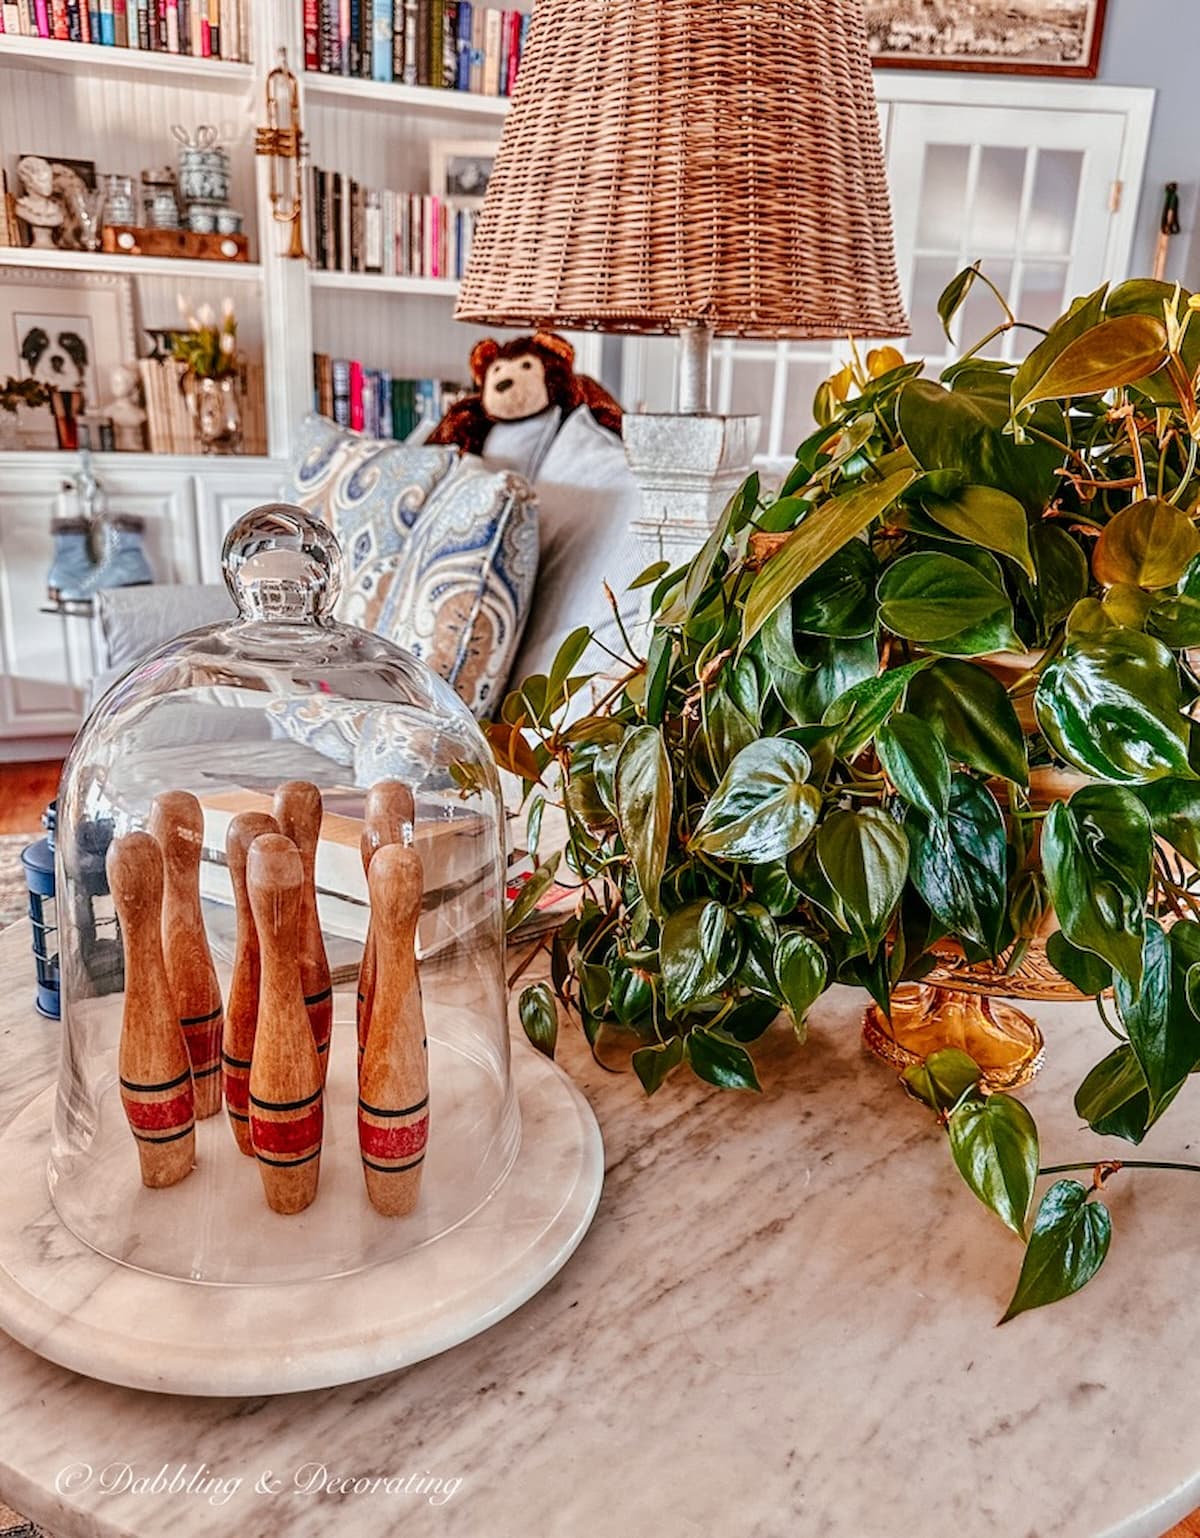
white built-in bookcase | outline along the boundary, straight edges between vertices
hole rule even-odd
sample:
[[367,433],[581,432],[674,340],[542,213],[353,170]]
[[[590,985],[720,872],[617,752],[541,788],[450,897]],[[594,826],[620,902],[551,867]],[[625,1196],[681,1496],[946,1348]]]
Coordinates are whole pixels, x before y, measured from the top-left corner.
[[[171,124],[214,123],[232,152],[232,202],[244,212],[252,260],[244,264],[155,259],[0,247],[0,265],[122,273],[132,278],[138,326],[172,326],[180,291],[196,304],[235,298],[245,352],[265,365],[268,454],[210,461],[166,455],[97,455],[96,465],[111,504],[144,515],[151,557],[161,581],[215,580],[222,532],[246,507],[278,493],[299,422],[312,405],[312,353],[322,350],[406,377],[466,378],[469,349],[484,331],[454,322],[454,282],[321,272],[283,257],[289,231],[270,217],[267,161],[254,157],[254,130],[265,121],[265,80],[283,46],[300,83],[301,113],[312,163],[346,173],[368,187],[427,192],[431,140],[499,138],[507,99],[304,73],[302,0],[250,0],[250,63],[242,64],[0,35],[0,156],[10,176],[21,153],[88,158],[102,171],[130,172],[176,160]],[[77,725],[91,660],[80,623],[40,613],[49,554],[48,521],[74,456],[50,452],[0,453],[0,758],[33,754]],[[581,367],[596,372],[599,340],[577,339]]]

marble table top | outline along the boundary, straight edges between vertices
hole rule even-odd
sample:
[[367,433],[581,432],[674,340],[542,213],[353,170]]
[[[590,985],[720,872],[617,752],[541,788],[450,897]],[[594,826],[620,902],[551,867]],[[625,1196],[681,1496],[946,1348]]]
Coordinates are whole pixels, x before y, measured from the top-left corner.
[[[1125,1172],[1108,1187],[1116,1234],[1107,1267],[1081,1296],[995,1329],[1019,1270],[1020,1246],[959,1184],[941,1133],[859,1044],[860,997],[838,990],[818,1006],[805,1050],[778,1028],[759,1051],[763,1096],[717,1092],[684,1077],[647,1103],[631,1074],[611,1074],[591,1061],[576,1026],[565,1027],[563,1057],[599,1114],[607,1152],[607,1182],[595,1222],[573,1259],[544,1291],[490,1331],[410,1370],[337,1389],[253,1399],[175,1399],[102,1385],[56,1368],[0,1336],[0,1496],[62,1537],[200,1538],[235,1531],[242,1538],[391,1538],[1085,1538],[1157,1538],[1200,1501],[1200,1314],[1195,1270],[1194,1189],[1187,1174]],[[1070,1094],[1108,1041],[1090,1006],[1041,1006],[1049,1064],[1025,1096],[1040,1121],[1047,1163],[1117,1152],[1077,1126]],[[20,928],[0,937],[0,1120],[13,1115],[53,1074],[57,1031],[25,1006],[32,979]],[[1146,1143],[1147,1157],[1194,1158],[1195,1084]]]

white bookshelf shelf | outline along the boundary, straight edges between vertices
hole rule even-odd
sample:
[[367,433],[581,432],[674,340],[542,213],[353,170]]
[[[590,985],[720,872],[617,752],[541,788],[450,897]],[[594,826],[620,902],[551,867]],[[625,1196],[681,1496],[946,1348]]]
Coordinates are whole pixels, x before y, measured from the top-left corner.
[[118,47],[8,35],[0,35],[0,64],[9,63],[64,73],[106,78],[151,77],[214,90],[248,91],[256,78],[254,65]]
[[373,273],[346,273],[338,271],[315,270],[310,273],[310,283],[313,288],[339,291],[384,293],[430,297],[457,297],[460,285],[458,279],[442,279],[396,276]]
[[510,106],[510,98],[488,96],[472,92],[372,81],[317,72],[306,72],[303,77],[306,96],[313,101],[342,101],[358,105],[389,109],[406,113],[434,113],[452,116],[467,115],[496,118],[505,116]]
[[229,261],[144,257],[68,250],[0,246],[0,267],[68,271],[83,273],[120,273],[129,276],[168,276],[183,279],[216,279],[220,273],[225,281],[260,282],[264,273],[261,264]]

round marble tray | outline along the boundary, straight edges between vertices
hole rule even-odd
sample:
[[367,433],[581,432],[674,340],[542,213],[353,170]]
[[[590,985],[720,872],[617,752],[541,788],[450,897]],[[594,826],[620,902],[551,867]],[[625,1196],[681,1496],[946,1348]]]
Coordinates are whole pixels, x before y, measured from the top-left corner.
[[216,1396],[284,1393],[347,1383],[404,1367],[451,1348],[491,1326],[527,1301],[555,1275],[579,1244],[595,1213],[604,1177],[603,1149],[598,1125],[587,1101],[559,1069],[531,1048],[515,1047],[513,1069],[522,1117],[522,1144],[509,1176],[461,1226],[395,1260],[328,1280],[252,1285],[198,1284],[164,1278],[114,1262],[79,1241],[60,1221],[48,1195],[46,1160],[55,1087],[41,1092],[0,1135],[0,1166],[5,1172],[6,1198],[0,1206],[0,1327],[24,1345],[59,1365],[117,1385],[160,1392]]

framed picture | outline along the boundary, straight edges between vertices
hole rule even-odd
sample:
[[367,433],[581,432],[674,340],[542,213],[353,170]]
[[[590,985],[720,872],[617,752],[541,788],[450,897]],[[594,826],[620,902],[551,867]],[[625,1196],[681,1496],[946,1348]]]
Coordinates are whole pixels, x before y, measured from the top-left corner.
[[864,0],[870,50],[876,66],[1066,76],[1093,78],[1097,75],[1107,0]]
[[434,140],[430,146],[430,189],[432,194],[465,207],[480,206],[486,193],[498,147],[496,140],[472,141]]
[[[85,409],[97,409],[109,394],[108,379],[113,368],[136,358],[137,350],[131,279],[120,274],[80,274],[21,268],[0,269],[0,377],[34,378],[48,385],[83,390]],[[20,413],[21,433],[29,449],[54,448],[58,444],[49,407]]]

